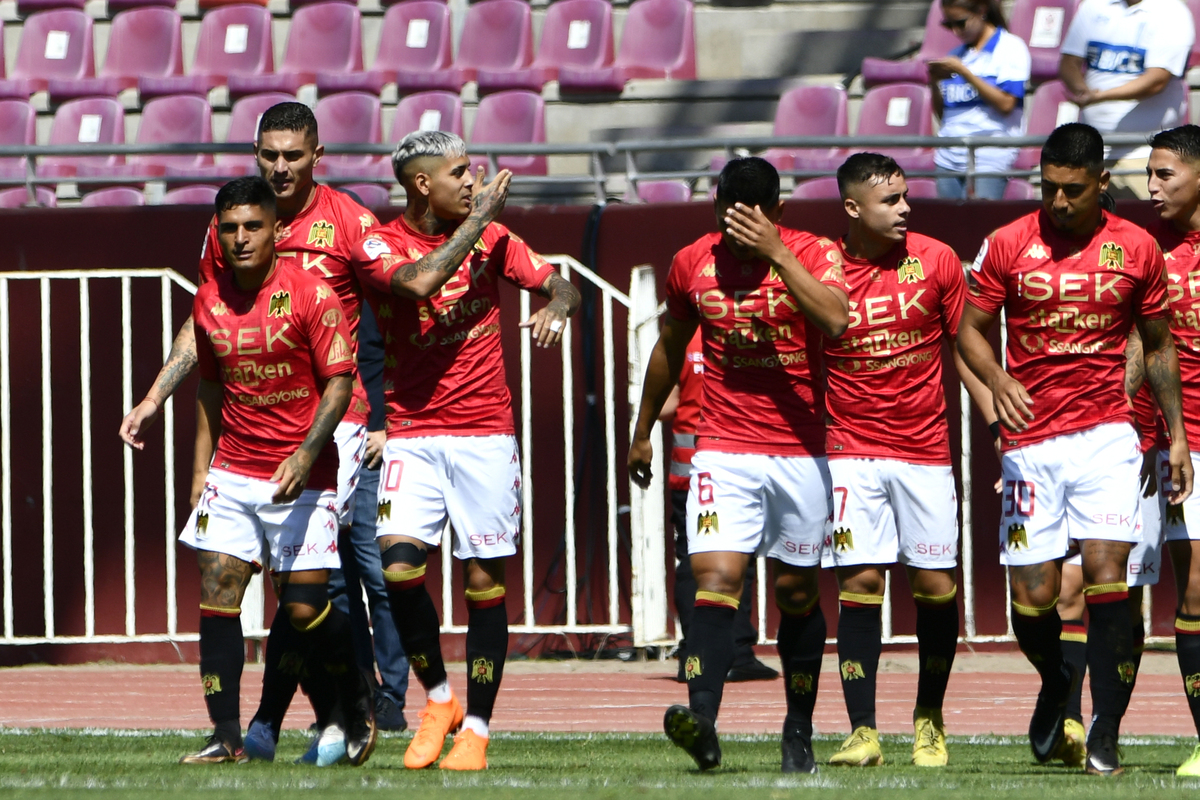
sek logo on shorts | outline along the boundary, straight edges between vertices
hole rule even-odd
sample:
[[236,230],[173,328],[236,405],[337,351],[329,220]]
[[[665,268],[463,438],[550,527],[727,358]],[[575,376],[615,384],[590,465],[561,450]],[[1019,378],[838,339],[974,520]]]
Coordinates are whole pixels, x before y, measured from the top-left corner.
[[298,558],[304,556],[315,556],[323,553],[337,553],[337,542],[331,542],[322,551],[318,544],[314,543],[303,543],[295,545],[283,545],[281,549],[281,558]]
[[471,544],[475,546],[496,546],[502,543],[508,543],[510,535],[515,537],[516,531],[487,534],[472,534],[468,537]]

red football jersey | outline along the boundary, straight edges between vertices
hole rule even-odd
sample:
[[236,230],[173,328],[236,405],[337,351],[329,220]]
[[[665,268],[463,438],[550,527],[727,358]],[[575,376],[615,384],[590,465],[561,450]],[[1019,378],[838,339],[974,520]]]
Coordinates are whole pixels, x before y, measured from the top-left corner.
[[1153,238],[1139,226],[1105,212],[1099,227],[1088,239],[1073,239],[1058,232],[1043,211],[1024,216],[988,236],[972,268],[967,301],[991,315],[1006,310],[1007,332],[1007,372],[1024,386],[1032,399],[1035,418],[1024,432],[1003,431],[1002,440],[1005,448],[1019,447],[1113,422],[1133,421],[1124,391],[1125,343],[1135,317],[1163,317],[1166,312],[1166,286],[1163,277],[1163,257]]
[[[275,244],[278,258],[299,267],[325,280],[334,290],[342,304],[350,331],[352,351],[357,358],[357,332],[361,310],[361,291],[350,264],[352,246],[368,231],[379,224],[374,215],[347,195],[324,185],[317,184],[315,197],[301,213],[291,218],[281,216],[282,227]],[[199,274],[201,285],[228,270],[217,236],[215,216],[208,229],[200,260]],[[343,421],[366,425],[369,414],[369,405],[366,393],[356,372],[353,397]]]
[[[684,446],[678,436],[691,437],[693,443],[701,415],[701,401],[704,371],[704,362],[700,328],[698,328],[685,350],[685,362],[679,378],[679,399],[671,426],[674,439],[671,454],[672,464],[689,465],[696,448]],[[672,490],[687,490],[690,477],[680,470],[673,470],[669,476],[669,485]]]
[[1172,225],[1160,223],[1151,230],[1164,255],[1167,278],[1168,319],[1178,354],[1182,386],[1182,410],[1189,446],[1194,450],[1200,447],[1200,232],[1180,233]]
[[[294,453],[310,431],[325,382],[333,376],[354,373],[349,329],[340,303],[321,279],[281,261],[257,292],[244,292],[236,286],[233,272],[227,271],[201,286],[194,300],[193,312],[200,376],[223,384],[222,429],[212,466],[257,479],[271,479],[280,463]],[[332,438],[322,449],[311,470],[308,489],[336,489],[338,453]]]
[[[723,243],[720,233],[708,234],[676,254],[667,279],[667,311],[678,320],[698,320],[703,335],[705,375],[697,449],[785,456],[818,456],[824,454],[824,382],[822,376],[822,333],[808,323],[772,266],[763,261],[739,262]],[[823,283],[846,292],[840,251],[833,242],[807,233],[780,227],[781,238],[806,269]]]
[[555,268],[531,250],[525,242],[496,222],[489,225],[461,266],[434,297],[420,302],[391,294],[391,279],[396,268],[415,262],[446,242],[450,235],[429,237],[410,228],[402,216],[372,232],[355,246],[353,265],[378,323],[385,348],[384,385],[388,438],[442,435],[477,435],[510,434],[515,431],[501,347],[498,278],[502,277],[524,289],[535,291],[542,287]]
[[942,374],[943,341],[956,335],[967,286],[960,260],[949,246],[921,234],[909,233],[906,241],[875,262],[852,258],[846,253],[844,241],[838,241],[845,261],[845,279],[850,288],[849,328],[840,340],[825,340],[828,418],[826,444],[829,457],[884,458],[922,464],[947,465],[951,463]]

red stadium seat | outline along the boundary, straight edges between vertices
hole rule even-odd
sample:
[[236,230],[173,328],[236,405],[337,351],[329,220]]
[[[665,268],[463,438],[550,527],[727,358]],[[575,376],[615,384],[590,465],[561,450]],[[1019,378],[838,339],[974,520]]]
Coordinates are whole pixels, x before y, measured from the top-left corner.
[[[933,136],[932,105],[931,91],[927,85],[907,83],[893,83],[874,87],[865,93],[860,110],[857,132],[858,136]],[[933,148],[871,148],[872,150],[892,157],[906,170],[934,170]]]
[[[211,110],[205,98],[192,95],[155,98],[146,104],[142,111],[136,140],[138,144],[195,143],[212,143]],[[178,174],[192,174],[195,169],[213,165],[212,155],[130,155],[123,165],[81,165],[76,173],[81,176],[101,177],[108,176],[166,176],[169,166]]]
[[524,69],[532,63],[533,55],[532,17],[529,5],[523,0],[482,0],[470,7],[467,13],[456,59],[452,67],[425,72],[399,72],[396,79],[397,89],[400,94],[429,90],[460,91],[465,83],[475,79],[479,69],[504,70]]
[[314,83],[318,72],[361,72],[363,67],[361,36],[361,14],[356,6],[342,2],[321,2],[298,9],[292,16],[284,59],[276,74],[247,75],[243,74],[230,75],[228,83],[230,98],[234,99],[250,94],[272,91],[280,91],[294,94],[301,86]]
[[214,9],[206,14],[201,23],[195,57],[189,74],[185,76],[157,77],[145,76],[138,81],[139,95],[143,102],[149,98],[177,94],[205,94],[212,88],[226,84],[230,75],[260,75],[273,73],[272,18],[270,12],[262,7],[240,3]]
[[[773,136],[848,136],[848,98],[844,89],[833,86],[803,86],[789,91],[781,97],[776,112],[773,130]],[[788,149],[777,148],[767,151],[764,157],[781,170],[796,169],[834,169],[845,159],[845,152],[837,147],[824,150]]]
[[0,97],[28,98],[36,91],[45,90],[51,78],[74,79],[93,77],[95,73],[95,62],[93,50],[93,26],[91,18],[82,11],[75,9],[59,9],[35,13],[25,20],[14,66],[8,78],[0,81]]
[[1003,196],[1003,200],[1035,200],[1040,199],[1039,189],[1028,181],[1014,178],[1009,180],[1005,188]]
[[85,7],[86,0],[18,0],[16,10],[18,16],[23,18],[39,12],[61,9],[74,9],[82,11]]
[[824,199],[841,199],[836,177],[822,177],[801,182],[796,185],[792,194],[793,199],[813,200]]
[[[382,139],[381,105],[378,97],[364,92],[344,92],[321,98],[314,111],[322,143],[326,145],[337,143],[380,143]],[[319,175],[327,174],[344,176],[365,177],[374,176],[379,157],[371,155],[334,155],[326,154],[318,164],[315,172]]]
[[140,76],[153,77],[180,76],[183,71],[181,18],[172,8],[147,7],[131,9],[116,15],[113,20],[105,62],[98,77],[73,79],[51,78],[48,88],[52,104],[86,96],[115,96],[122,90],[137,87]]
[[[1079,120],[1079,108],[1068,99],[1065,87],[1060,81],[1052,81],[1041,84],[1035,92],[1031,102],[1027,100],[1026,109],[1026,133],[1030,136],[1047,136],[1059,125]],[[1041,147],[1027,147],[1020,151],[1014,164],[1014,169],[1022,170],[1038,168],[1040,160]]]
[[537,56],[529,68],[501,70],[482,68],[476,73],[480,93],[512,89],[522,89],[539,92],[548,81],[557,80],[560,68],[568,65],[583,70],[591,70],[609,67],[613,62],[612,7],[606,0],[560,0],[550,5],[546,13]]
[[134,188],[126,186],[115,186],[87,193],[81,199],[81,205],[85,207],[118,207],[141,206],[145,205],[145,198],[142,192]]
[[[482,152],[474,146],[484,144],[515,143],[545,143],[544,103],[542,97],[536,93],[518,90],[488,94],[480,100],[474,122],[471,140],[471,152]],[[547,165],[545,156],[504,156],[496,158],[499,168],[511,170],[514,174],[527,175],[547,175]]]
[[595,69],[564,66],[559,71],[560,90],[565,93],[590,92],[621,92],[629,79],[644,78],[687,80],[696,78],[695,39],[693,25],[693,7],[689,0],[637,0],[629,7],[618,55],[613,66]]
[[[21,208],[29,206],[29,202],[27,189],[23,186],[0,191],[0,208],[12,209]],[[36,206],[47,207],[54,207],[58,204],[54,191],[44,187],[35,187]]]
[[1075,0],[1016,0],[1009,17],[1009,29],[1028,44],[1031,57],[1031,79],[1035,84],[1057,78],[1061,45],[1073,17],[1076,5]]
[[863,82],[867,88],[884,83],[907,82],[925,83],[928,78],[926,62],[932,59],[943,57],[962,44],[953,33],[941,27],[942,13],[941,0],[932,0],[925,24],[924,40],[916,57],[897,61],[871,57],[864,58],[861,71]]
[[165,192],[162,201],[162,205],[204,205],[213,206],[219,188],[209,185],[192,185],[175,188]]
[[671,203],[690,202],[692,197],[692,187],[688,182],[681,180],[664,180],[660,181],[638,181],[636,188],[636,199],[640,202],[648,204]]
[[338,73],[319,72],[316,80],[319,93],[324,94],[340,91],[365,91],[378,94],[386,83],[396,83],[398,74],[425,74],[450,68],[452,61],[451,32],[451,18],[449,8],[440,0],[406,0],[390,7],[384,15],[378,54],[371,70],[364,72]]
[[[22,100],[0,100],[0,146],[11,146],[32,145],[36,144],[36,111],[28,101]],[[11,178],[20,178],[26,175],[26,157],[0,159],[0,177]]]
[[[124,144],[124,109],[115,98],[96,97],[69,101],[59,106],[54,116],[48,145],[101,144]],[[100,156],[46,156],[39,159],[36,171],[39,177],[61,178],[74,176],[79,166],[113,166],[124,163],[123,156],[104,155]]]
[[361,205],[369,208],[389,205],[390,198],[388,188],[379,184],[369,183],[356,183],[352,184],[346,184],[336,187],[339,191],[356,196]]

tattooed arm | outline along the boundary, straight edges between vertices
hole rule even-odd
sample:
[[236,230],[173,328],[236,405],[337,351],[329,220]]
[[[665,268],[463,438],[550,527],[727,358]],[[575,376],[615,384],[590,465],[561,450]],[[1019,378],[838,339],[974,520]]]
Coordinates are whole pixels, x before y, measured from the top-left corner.
[[1136,325],[1130,331],[1125,351],[1126,364],[1125,369],[1125,392],[1130,401],[1135,397],[1146,379],[1146,369],[1141,336]]
[[200,604],[207,607],[225,609],[239,608],[249,581],[254,571],[251,564],[229,555],[209,551],[199,550],[197,554],[201,575],[201,593]]
[[197,409],[196,432],[193,465],[193,475],[190,501],[192,509],[198,504],[222,428],[221,411],[223,389],[220,383],[202,379],[197,394]]
[[197,366],[197,359],[193,320],[190,315],[176,336],[168,357],[145,398],[123,418],[119,431],[120,438],[127,444],[139,450],[144,448],[143,434],[153,425],[163,404],[187,378]]
[[305,488],[313,463],[322,449],[332,436],[336,427],[343,417],[350,403],[353,379],[351,374],[341,374],[329,379],[322,394],[310,431],[295,453],[282,462],[270,480],[279,485],[273,497],[274,503],[286,503],[295,500]]
[[550,300],[547,306],[531,315],[529,319],[519,324],[520,328],[532,328],[532,335],[538,347],[552,347],[558,344],[561,339],[567,318],[575,313],[581,301],[581,296],[578,290],[557,272],[553,272],[547,278],[539,290],[540,295]]
[[1171,504],[1180,505],[1191,494],[1194,474],[1183,420],[1180,371],[1176,352],[1167,320],[1163,318],[1150,319],[1139,317],[1136,322],[1142,345],[1145,378],[1149,382],[1170,435],[1171,443],[1169,459],[1171,470],[1171,486],[1164,486]]

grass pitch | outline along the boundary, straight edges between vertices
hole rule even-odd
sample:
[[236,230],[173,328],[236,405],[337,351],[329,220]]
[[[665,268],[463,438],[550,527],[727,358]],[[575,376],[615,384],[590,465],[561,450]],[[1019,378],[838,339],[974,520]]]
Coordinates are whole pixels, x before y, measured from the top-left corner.
[[[344,766],[322,769],[291,764],[307,747],[307,739],[297,732],[285,732],[276,762],[202,767],[176,765],[179,756],[202,745],[202,734],[190,732],[0,729],[0,797],[47,796],[63,797],[282,798],[316,790],[322,798],[386,797],[472,794],[490,799],[557,800],[573,793],[628,799],[630,795],[697,800],[756,797],[787,798],[804,795],[861,800],[900,797],[897,790],[927,798],[1036,797],[1057,800],[1118,798],[1195,796],[1200,780],[1175,778],[1174,769],[1190,754],[1194,739],[1128,738],[1123,746],[1126,774],[1114,779],[1101,779],[1059,766],[1039,766],[1033,761],[1026,741],[1008,737],[950,737],[951,764],[940,771],[909,766],[910,740],[896,735],[882,738],[887,766],[869,769],[823,768],[820,775],[799,777],[780,774],[778,739],[765,736],[730,736],[723,738],[724,764],[719,770],[700,775],[688,757],[657,734],[494,734],[489,753],[491,769],[484,773],[445,773],[438,770],[406,771],[401,762],[409,734],[385,736],[367,766],[359,769]],[[841,740],[821,736],[815,744],[817,759],[824,762]]]

